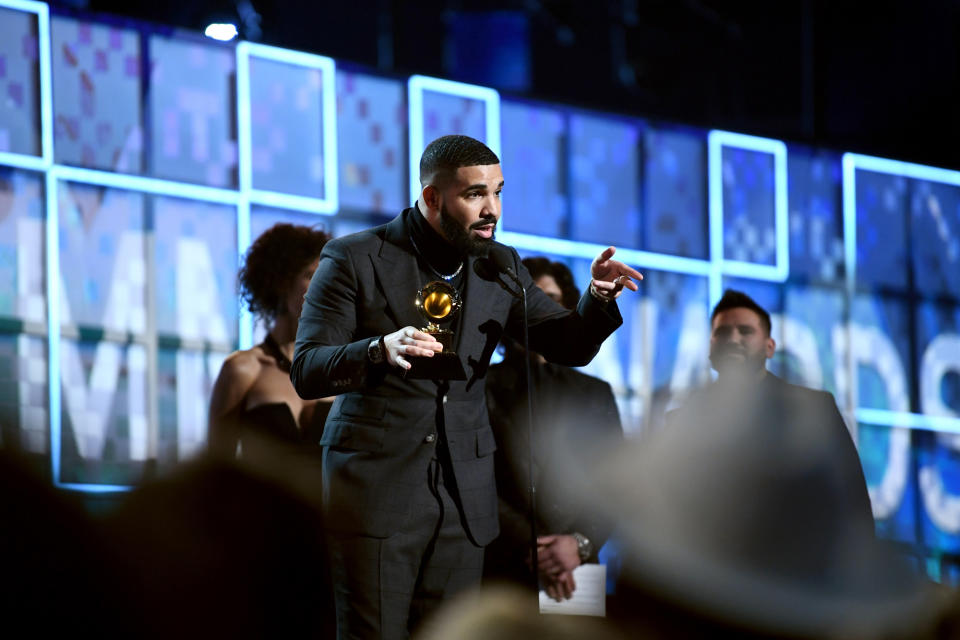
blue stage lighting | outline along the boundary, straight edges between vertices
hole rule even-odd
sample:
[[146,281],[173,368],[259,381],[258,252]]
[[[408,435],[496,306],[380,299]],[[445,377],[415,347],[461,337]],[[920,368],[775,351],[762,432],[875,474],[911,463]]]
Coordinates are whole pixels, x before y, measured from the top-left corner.
[[[708,155],[710,254],[712,262],[720,261],[723,275],[784,283],[789,274],[789,239],[787,197],[787,148],[783,141],[712,129],[708,135]],[[730,147],[772,154],[774,162],[774,209],[776,248],[776,257],[774,266],[727,259],[724,255],[723,240],[724,220],[722,147]]]
[[[960,187],[960,172],[934,167],[853,153],[844,153],[842,159],[843,194],[844,246],[847,281],[847,295],[852,298],[856,292],[857,272],[857,196],[856,177],[859,170],[951,185]],[[954,434],[960,433],[960,417],[931,415],[865,407],[856,407],[856,415],[858,422],[893,427],[902,427]]]
[[419,197],[420,189],[418,170],[420,157],[428,141],[424,139],[424,128],[423,95],[424,91],[446,94],[481,101],[485,103],[485,144],[497,155],[501,155],[500,98],[499,94],[495,89],[424,76],[414,75],[408,79],[409,153],[410,162],[409,167],[411,203]]

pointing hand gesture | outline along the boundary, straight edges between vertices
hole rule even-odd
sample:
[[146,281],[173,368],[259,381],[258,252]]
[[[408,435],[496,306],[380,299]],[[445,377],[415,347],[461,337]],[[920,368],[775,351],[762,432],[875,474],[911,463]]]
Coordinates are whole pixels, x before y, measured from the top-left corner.
[[590,289],[592,295],[600,300],[607,301],[614,300],[620,296],[624,287],[633,291],[638,291],[638,282],[644,278],[641,273],[623,263],[612,258],[616,251],[615,247],[610,246],[598,255],[591,264],[591,272],[592,278]]

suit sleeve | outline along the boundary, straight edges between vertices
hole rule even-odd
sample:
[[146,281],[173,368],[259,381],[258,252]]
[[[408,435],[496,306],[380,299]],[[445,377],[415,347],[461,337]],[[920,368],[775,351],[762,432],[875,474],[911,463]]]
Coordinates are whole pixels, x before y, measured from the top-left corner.
[[[575,312],[568,311],[545,294],[534,282],[514,249],[516,271],[526,291],[530,346],[532,350],[542,355],[550,362],[567,366],[583,366],[589,363],[598,352],[603,342],[623,321],[616,302],[603,303],[592,297],[588,291],[584,293]],[[521,301],[514,301],[506,329],[506,333],[522,344],[522,332],[523,306]]]
[[363,388],[374,365],[370,364],[366,354],[369,338],[355,340],[358,284],[354,267],[342,244],[334,240],[325,246],[305,297],[298,328],[294,358],[291,369],[291,379],[299,395],[306,399],[325,397]]

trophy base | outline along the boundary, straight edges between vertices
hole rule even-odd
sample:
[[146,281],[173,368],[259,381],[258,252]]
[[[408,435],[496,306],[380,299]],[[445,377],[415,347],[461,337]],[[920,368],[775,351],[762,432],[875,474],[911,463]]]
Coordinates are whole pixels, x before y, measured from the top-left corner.
[[425,357],[409,358],[412,367],[404,373],[404,377],[410,379],[451,380],[468,380],[465,371],[459,358],[455,353],[445,352],[440,352],[431,357]]

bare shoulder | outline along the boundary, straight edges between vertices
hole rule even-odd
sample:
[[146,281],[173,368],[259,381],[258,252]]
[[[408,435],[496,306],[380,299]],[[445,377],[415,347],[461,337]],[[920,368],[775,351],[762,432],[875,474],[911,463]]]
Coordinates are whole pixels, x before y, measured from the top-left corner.
[[219,377],[224,382],[240,387],[251,387],[263,370],[267,357],[258,346],[247,350],[236,351],[228,356],[224,361]]
[[210,414],[211,428],[226,415],[242,406],[243,400],[255,384],[262,372],[266,358],[259,346],[252,349],[237,351],[229,355],[225,360],[214,384],[210,400]]

